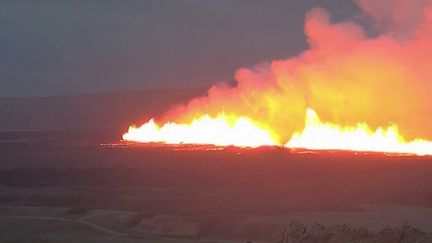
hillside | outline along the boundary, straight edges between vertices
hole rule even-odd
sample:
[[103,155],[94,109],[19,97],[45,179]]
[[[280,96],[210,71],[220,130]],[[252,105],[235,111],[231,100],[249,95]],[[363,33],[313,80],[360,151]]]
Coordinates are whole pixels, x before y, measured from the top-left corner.
[[194,97],[204,94],[205,89],[175,89],[122,92],[87,94],[47,97],[21,98],[0,98],[0,130],[52,130],[75,129],[109,129],[114,130],[123,129],[129,126],[131,122],[143,122],[152,117],[160,115],[171,107],[181,102],[185,102]]

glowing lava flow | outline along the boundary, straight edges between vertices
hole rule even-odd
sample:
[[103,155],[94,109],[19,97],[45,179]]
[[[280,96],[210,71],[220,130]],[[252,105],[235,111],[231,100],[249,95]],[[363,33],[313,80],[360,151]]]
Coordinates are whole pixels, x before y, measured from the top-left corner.
[[305,127],[303,131],[294,134],[289,142],[285,146],[291,148],[303,148],[315,150],[344,150],[359,151],[376,152],[403,153],[421,155],[432,155],[432,142],[420,139],[416,139],[408,142],[400,135],[396,125],[392,125],[385,129],[381,128],[373,131],[364,123],[360,123],[353,127],[342,127],[335,124],[322,122],[316,112],[309,108],[306,114]]
[[189,124],[185,124],[167,123],[162,126],[156,124],[153,119],[138,128],[133,126],[129,128],[128,132],[123,135],[123,139],[127,141],[142,142],[155,142],[171,144],[208,144],[220,146],[228,146],[232,145],[242,147],[256,147],[268,145],[278,145],[274,138],[272,138],[271,133],[259,127],[250,119],[243,117],[238,118],[226,115],[219,115],[215,118],[205,115],[195,119]]
[[[280,146],[278,139],[273,134],[271,130],[262,128],[256,125],[256,122],[246,117],[238,117],[221,114],[214,118],[204,115],[194,120],[189,124],[167,123],[161,126],[157,125],[152,119],[140,127],[131,126],[128,131],[123,136],[123,140],[136,142],[149,143],[154,142],[158,143],[175,144],[205,144],[221,146],[256,147],[265,146]],[[432,155],[432,142],[427,140],[417,139],[410,141],[405,141],[395,124],[386,128],[379,128],[373,132],[366,123],[359,123],[353,127],[343,127],[339,125],[326,122],[322,122],[316,112],[311,109],[307,109],[305,120],[305,127],[302,132],[296,132],[284,146],[290,148],[301,148],[315,150],[345,150],[371,152],[378,152],[412,154],[421,155]]]
[[[132,126],[123,138],[130,141],[149,142],[227,145],[257,147],[263,145],[274,145],[296,148],[324,150],[343,150],[425,155],[432,155],[432,98],[430,94],[432,87],[432,47],[432,0],[355,0],[361,13],[344,21],[337,21],[326,9],[314,8],[306,14],[304,31],[309,48],[296,55],[255,65],[251,68],[239,68],[228,82],[219,82],[201,96],[174,106],[165,113],[164,119],[172,118],[176,122],[194,117],[194,122],[185,124],[169,123],[158,126],[152,120],[138,128]],[[348,126],[344,122],[335,124],[320,120],[317,114],[305,106],[310,106],[325,114],[329,114],[337,121],[364,122]],[[218,111],[224,111],[235,115],[210,117],[204,114],[213,114]],[[385,125],[390,120],[397,125],[376,129],[369,126],[378,124]],[[428,139],[406,139],[408,134]],[[373,35],[369,34],[371,28],[375,30]],[[363,27],[370,20],[371,26]],[[358,21],[359,16],[367,21]],[[234,114],[246,116],[240,118]]]

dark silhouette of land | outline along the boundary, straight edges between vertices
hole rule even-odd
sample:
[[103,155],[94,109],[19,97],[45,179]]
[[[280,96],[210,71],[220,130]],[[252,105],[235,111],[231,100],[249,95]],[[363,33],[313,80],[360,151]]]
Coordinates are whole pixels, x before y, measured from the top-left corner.
[[[120,142],[121,135],[131,122],[160,114],[177,102],[185,102],[191,96],[205,91],[197,90],[160,92],[159,91],[87,95],[66,97],[5,99],[0,100],[0,114],[7,114],[7,118],[0,121],[2,129],[22,130],[0,132],[0,242],[274,242],[431,242],[432,220],[432,157],[329,151],[315,152],[268,147],[253,149],[242,149],[230,147],[207,150],[208,146],[178,146],[129,144]],[[23,131],[32,129],[45,129],[46,131]]]
[[173,89],[102,93],[46,97],[20,98],[0,98],[0,130],[69,130],[96,129],[101,130],[105,129],[116,130],[126,129],[133,122],[140,123],[144,122],[153,117],[157,117],[161,115],[173,106],[186,102],[194,97],[205,95],[206,88],[192,88],[190,89]]

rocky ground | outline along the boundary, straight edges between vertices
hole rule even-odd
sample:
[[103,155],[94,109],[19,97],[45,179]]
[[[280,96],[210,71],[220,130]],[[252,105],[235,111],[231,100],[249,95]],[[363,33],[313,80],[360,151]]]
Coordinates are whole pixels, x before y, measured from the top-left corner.
[[54,132],[0,133],[0,242],[142,242],[149,243],[172,242],[181,243],[204,242],[345,242],[431,242],[432,220],[432,163],[431,157],[425,157],[328,151],[316,153],[309,151],[292,151],[278,148],[242,149],[235,148],[209,149],[205,147],[175,146],[120,146],[114,142],[118,135],[104,132],[64,131]]

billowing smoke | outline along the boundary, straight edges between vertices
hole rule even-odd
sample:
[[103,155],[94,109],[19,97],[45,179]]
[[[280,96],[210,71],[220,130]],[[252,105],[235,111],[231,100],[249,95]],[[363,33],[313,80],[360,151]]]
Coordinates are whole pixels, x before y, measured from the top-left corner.
[[244,68],[236,71],[235,76],[236,83],[235,87],[215,86],[208,90],[207,96],[194,99],[187,104],[179,106],[169,111],[161,120],[187,122],[203,114],[215,115],[221,112],[249,117],[262,124],[271,128],[279,137],[282,143],[288,141],[294,132],[303,130],[306,108],[313,108],[323,120],[343,125],[353,125],[359,122],[365,122],[372,128],[397,124],[401,132],[407,138],[420,137],[432,139],[432,39],[432,2],[425,0],[358,0],[357,3],[362,11],[362,15],[379,34],[368,35],[362,26],[354,21],[333,22],[330,12],[320,8],[314,9],[307,13],[305,23],[305,31],[310,48],[299,55],[282,60],[277,60],[248,69]]

